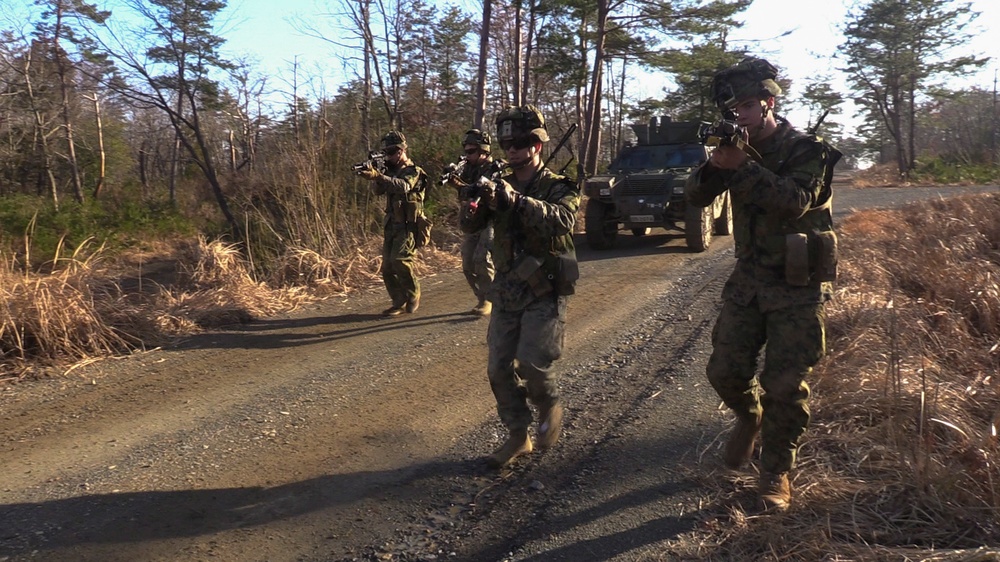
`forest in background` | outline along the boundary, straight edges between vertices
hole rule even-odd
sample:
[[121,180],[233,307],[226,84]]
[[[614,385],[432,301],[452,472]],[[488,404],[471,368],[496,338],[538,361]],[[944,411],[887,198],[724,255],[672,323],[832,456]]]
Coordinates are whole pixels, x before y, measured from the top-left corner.
[[[581,126],[552,164],[579,179],[603,169],[629,135],[628,124],[660,115],[711,122],[718,115],[707,94],[713,73],[753,53],[746,44],[734,45],[728,39],[751,0],[649,2],[644,0],[541,0],[485,1],[481,14],[418,0],[333,0],[303,31],[325,39],[348,54],[343,63],[355,76],[318,100],[298,91],[307,76],[264,76],[251,62],[223,59],[216,21],[226,0],[118,0],[100,5],[82,0],[36,0],[32,20],[0,31],[0,246],[8,264],[29,269],[50,258],[59,245],[72,248],[93,237],[112,247],[171,236],[224,236],[253,254],[255,268],[265,273],[303,249],[331,258],[351,253],[380,229],[380,204],[351,169],[390,127],[405,132],[412,158],[433,176],[456,158],[462,133],[472,125],[492,130],[492,119],[505,105],[531,103],[541,107],[554,140],[576,122]],[[923,175],[950,182],[990,181],[996,176],[997,85],[955,90],[946,85],[989,62],[962,51],[977,16],[966,3],[935,0],[875,0],[856,6],[842,24],[845,40],[831,62],[850,76],[850,99],[865,109],[863,126],[847,131],[840,120],[848,97],[822,75],[807,84],[782,83],[787,93],[778,103],[809,108],[811,128],[826,114],[818,130],[846,153],[845,167],[862,160],[891,164],[903,180]],[[624,79],[640,70],[661,73],[672,87],[661,99],[635,99]],[[429,208],[445,225],[454,211],[454,195],[441,187],[431,190]],[[289,100],[275,106],[268,85],[279,80],[293,85]]]

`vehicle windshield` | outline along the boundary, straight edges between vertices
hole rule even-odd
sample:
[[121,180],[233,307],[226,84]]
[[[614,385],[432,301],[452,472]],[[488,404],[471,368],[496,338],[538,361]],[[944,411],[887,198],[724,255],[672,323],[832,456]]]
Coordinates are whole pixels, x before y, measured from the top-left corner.
[[625,148],[609,169],[613,172],[695,167],[701,164],[706,158],[704,146],[700,144],[688,144],[684,145],[642,145]]

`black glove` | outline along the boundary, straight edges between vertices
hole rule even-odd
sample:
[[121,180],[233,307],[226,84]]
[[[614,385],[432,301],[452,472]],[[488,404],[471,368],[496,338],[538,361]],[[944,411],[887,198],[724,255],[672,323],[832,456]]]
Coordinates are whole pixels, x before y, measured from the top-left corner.
[[496,188],[493,203],[491,203],[491,208],[502,211],[516,208],[521,198],[521,194],[514,189],[508,182],[502,180],[495,183]]

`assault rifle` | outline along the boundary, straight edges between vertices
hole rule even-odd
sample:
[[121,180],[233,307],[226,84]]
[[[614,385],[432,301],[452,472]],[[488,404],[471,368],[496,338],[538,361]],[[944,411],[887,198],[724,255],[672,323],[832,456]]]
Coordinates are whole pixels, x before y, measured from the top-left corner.
[[737,123],[737,114],[728,108],[724,108],[722,112],[722,118],[704,129],[701,134],[703,144],[713,147],[728,146],[733,146],[745,152],[756,160],[761,160],[758,152],[743,139],[747,136],[747,129]]
[[467,159],[463,156],[456,162],[450,163],[445,167],[440,180],[440,184],[443,185],[447,184],[452,178],[458,179],[462,173],[467,162]]
[[741,148],[744,143],[743,138],[746,131],[745,127],[739,125],[736,121],[736,115],[731,109],[724,109],[722,112],[722,118],[704,129],[701,134],[703,144],[715,147],[729,145],[734,145]]
[[354,172],[359,174],[363,171],[373,169],[384,174],[386,171],[386,158],[383,152],[379,151],[371,151],[368,156],[368,160],[353,165],[352,169]]

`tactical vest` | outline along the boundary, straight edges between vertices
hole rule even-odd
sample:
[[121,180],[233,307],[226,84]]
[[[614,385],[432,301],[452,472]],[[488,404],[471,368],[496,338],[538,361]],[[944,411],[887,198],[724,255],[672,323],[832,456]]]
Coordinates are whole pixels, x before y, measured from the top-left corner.
[[[808,285],[812,281],[834,281],[836,276],[837,242],[833,227],[832,208],[832,180],[834,167],[841,157],[841,153],[819,137],[802,133],[789,128],[779,150],[762,155],[761,165],[780,176],[788,170],[815,160],[821,163],[822,168],[820,193],[811,208],[800,217],[786,218],[774,216],[751,206],[749,220],[744,232],[737,232],[737,258],[750,258],[761,267],[783,269],[786,282],[794,286]],[[748,244],[740,244],[740,234],[749,234]]]

